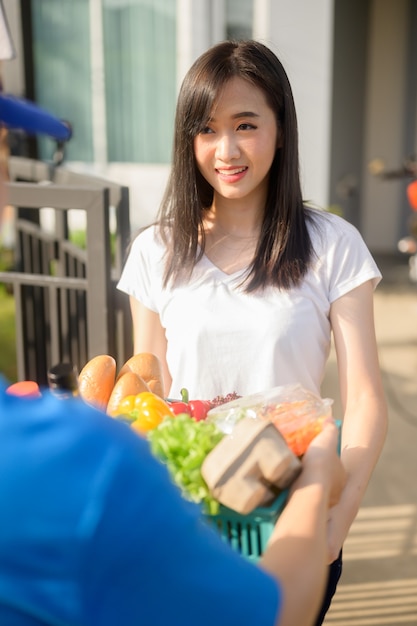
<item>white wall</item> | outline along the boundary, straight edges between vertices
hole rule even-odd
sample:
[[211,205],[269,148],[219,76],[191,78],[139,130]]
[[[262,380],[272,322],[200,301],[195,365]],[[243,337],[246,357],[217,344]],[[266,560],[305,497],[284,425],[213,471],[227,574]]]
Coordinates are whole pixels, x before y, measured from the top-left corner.
[[331,118],[332,70],[333,0],[258,0],[255,4],[255,37],[271,47],[278,56],[286,69],[293,90],[299,125],[299,137],[301,169],[304,197],[321,206],[327,206],[328,202]]

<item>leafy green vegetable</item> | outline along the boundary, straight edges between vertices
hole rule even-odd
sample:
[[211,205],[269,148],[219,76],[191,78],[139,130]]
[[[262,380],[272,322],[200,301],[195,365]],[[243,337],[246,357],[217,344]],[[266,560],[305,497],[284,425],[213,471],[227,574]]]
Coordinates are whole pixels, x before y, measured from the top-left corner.
[[185,498],[198,503],[203,503],[206,513],[217,514],[220,504],[212,496],[201,474],[201,466],[208,453],[214,448],[224,435],[214,424],[204,421],[197,421],[187,414],[179,414],[175,418],[167,417],[155,428],[147,433],[153,454],[166,465],[173,480],[180,488]]

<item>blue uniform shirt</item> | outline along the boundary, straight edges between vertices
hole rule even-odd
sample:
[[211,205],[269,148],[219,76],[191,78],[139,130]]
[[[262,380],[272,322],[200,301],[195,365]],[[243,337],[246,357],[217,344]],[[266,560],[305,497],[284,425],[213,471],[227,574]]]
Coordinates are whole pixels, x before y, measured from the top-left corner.
[[146,441],[130,430],[129,426],[108,417],[79,400],[58,400],[46,391],[40,399],[24,399],[5,394],[5,384],[0,381],[0,624],[6,626],[58,625],[63,626],[214,626],[273,626],[280,604],[280,592],[273,578],[235,553],[200,519],[198,507],[185,501],[171,482],[165,467],[152,457]]

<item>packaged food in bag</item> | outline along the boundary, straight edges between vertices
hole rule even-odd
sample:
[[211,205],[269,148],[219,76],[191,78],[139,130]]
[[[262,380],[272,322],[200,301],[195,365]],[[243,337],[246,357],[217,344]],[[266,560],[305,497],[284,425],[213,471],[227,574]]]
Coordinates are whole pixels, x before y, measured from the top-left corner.
[[315,394],[298,384],[277,387],[267,391],[246,396],[234,401],[212,409],[208,414],[208,419],[214,421],[219,429],[226,433],[231,433],[239,421],[244,417],[269,421],[279,430],[289,447],[296,456],[300,457],[304,454],[312,440],[322,429],[324,422],[332,416],[332,408],[333,400],[326,398],[322,399]]

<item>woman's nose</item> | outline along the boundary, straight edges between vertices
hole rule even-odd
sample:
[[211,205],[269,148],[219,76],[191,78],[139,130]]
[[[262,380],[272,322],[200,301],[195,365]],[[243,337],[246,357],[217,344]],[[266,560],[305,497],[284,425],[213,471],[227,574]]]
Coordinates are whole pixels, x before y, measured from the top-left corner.
[[233,134],[225,133],[219,137],[216,147],[216,157],[224,161],[227,161],[234,158],[238,157],[240,153],[237,141]]

